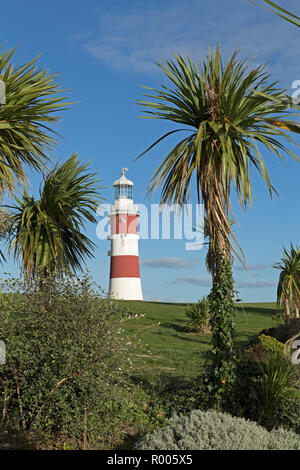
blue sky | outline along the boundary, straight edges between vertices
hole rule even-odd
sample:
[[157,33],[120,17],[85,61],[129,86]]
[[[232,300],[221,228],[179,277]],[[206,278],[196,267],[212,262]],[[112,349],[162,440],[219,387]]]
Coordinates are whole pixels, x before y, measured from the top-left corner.
[[[172,139],[163,143],[137,162],[133,160],[158,137],[172,128],[168,123],[138,118],[140,111],[134,101],[142,97],[143,91],[138,85],[157,87],[166,82],[155,62],[172,56],[172,51],[190,55],[197,61],[206,55],[208,42],[213,49],[219,41],[223,58],[229,57],[237,47],[241,58],[253,58],[254,64],[267,63],[270,75],[292,94],[292,83],[300,78],[299,46],[300,30],[265,10],[254,6],[246,0],[166,0],[162,3],[157,0],[88,0],[84,2],[67,0],[47,2],[15,0],[14,2],[1,2],[1,30],[0,43],[5,49],[17,47],[16,57],[21,61],[28,61],[40,53],[39,64],[59,74],[58,80],[62,88],[70,89],[71,100],[76,102],[55,128],[66,138],[60,139],[53,155],[53,161],[63,161],[73,152],[78,152],[82,160],[91,162],[91,166],[99,175],[105,188],[101,195],[110,203],[113,197],[112,184],[119,176],[122,167],[129,167],[128,177],[135,182],[135,202],[146,204],[145,191],[151,175],[172,144]],[[278,273],[271,265],[280,259],[282,244],[299,243],[299,164],[289,158],[287,162],[280,162],[272,155],[263,152],[274,185],[281,196],[271,200],[262,181],[253,173],[253,207],[242,213],[233,197],[233,207],[238,223],[235,232],[247,258],[248,271],[241,270],[237,262],[234,272],[239,295],[245,301],[275,301]],[[210,278],[204,266],[205,248],[198,251],[185,251],[185,240],[140,240],[140,253],[142,283],[145,300],[182,301],[194,301],[210,291]],[[88,225],[85,230],[96,244],[95,259],[86,262],[96,281],[107,290],[109,273],[108,241],[98,240],[95,227]],[[300,14],[299,0],[281,0],[282,6]],[[41,177],[31,173],[29,191],[36,196]],[[1,269],[15,274],[18,270],[11,259]],[[157,193],[152,202],[160,201]]]

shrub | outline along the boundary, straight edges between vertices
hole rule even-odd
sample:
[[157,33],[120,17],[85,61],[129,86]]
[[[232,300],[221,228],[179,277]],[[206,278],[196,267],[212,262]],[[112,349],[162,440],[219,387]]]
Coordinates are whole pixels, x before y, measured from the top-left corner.
[[284,357],[281,352],[272,352],[267,358],[265,363],[260,364],[261,373],[256,390],[256,398],[260,417],[267,426],[273,426],[274,418],[279,406],[283,399],[293,395],[295,393],[293,388],[296,384],[296,370],[293,364]]
[[228,414],[211,411],[206,411],[194,410],[188,416],[180,415],[175,415],[169,419],[166,426],[147,435],[137,442],[135,449],[144,450],[272,450],[270,449],[295,450],[300,449],[300,437],[294,433],[280,428],[270,432],[253,422],[240,418],[233,417]]
[[274,352],[283,353],[284,345],[284,344],[279,341],[275,338],[262,334],[258,337],[259,343],[266,352]]
[[259,362],[265,362],[271,353],[279,353],[280,355],[284,355],[284,344],[276,339],[276,338],[269,335],[261,334],[253,340],[250,344],[246,352],[250,358]]
[[258,361],[253,359],[247,355],[241,354],[238,359],[235,371],[235,377],[232,386],[227,390],[226,386],[226,393],[224,397],[223,410],[233,415],[246,418],[255,421],[259,419],[255,392],[257,387],[257,383],[259,379],[261,372]]
[[285,428],[290,429],[299,434],[300,434],[300,395],[299,391],[291,396],[283,397],[280,402],[275,412],[273,417],[273,421],[280,424],[280,426]]
[[88,275],[76,278],[67,275],[62,280],[51,277],[44,279],[35,278],[31,284],[20,280],[9,280],[4,283],[0,300],[0,338],[6,342],[6,365],[0,367],[0,408],[4,421],[15,427],[28,430],[45,430],[56,434],[66,432],[71,437],[82,438],[84,426],[84,416],[99,416],[97,429],[91,429],[89,419],[87,424],[91,433],[98,432],[101,425],[100,412],[107,397],[111,399],[118,393],[116,385],[122,381],[122,375],[126,369],[130,367],[130,353],[133,346],[123,334],[124,319],[121,313],[117,312],[116,303],[102,298],[99,290],[91,281]]
[[299,389],[299,378],[297,380],[296,369],[290,361],[286,360],[282,353],[275,352],[264,352],[263,356],[251,347],[250,349],[241,353],[237,361],[235,372],[235,379],[232,387],[226,388],[226,393],[222,407],[223,411],[228,412],[233,415],[246,418],[255,421],[269,429],[280,426],[294,431],[299,433],[300,421],[300,404],[298,387]]
[[201,332],[209,330],[208,321],[209,323],[209,303],[206,297],[204,297],[196,303],[189,304],[184,313],[185,313],[187,319],[186,323],[189,329],[193,330],[193,329],[201,331]]

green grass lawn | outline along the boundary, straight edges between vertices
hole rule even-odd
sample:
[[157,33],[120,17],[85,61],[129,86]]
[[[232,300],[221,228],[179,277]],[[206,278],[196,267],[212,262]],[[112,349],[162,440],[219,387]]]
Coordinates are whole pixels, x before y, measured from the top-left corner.
[[[185,324],[186,318],[184,312],[187,304],[131,301],[118,301],[120,308],[129,311],[131,316],[144,314],[144,318],[131,318],[126,325],[126,331],[142,342],[142,349],[137,353],[141,361],[141,366],[146,375],[175,375],[179,378],[190,379],[199,373],[204,359],[204,352],[210,348],[210,335],[187,331]],[[277,322],[272,317],[276,308],[276,303],[246,303],[237,305],[235,311],[235,319],[237,334],[237,341],[241,344],[249,341],[263,329],[276,326]]]

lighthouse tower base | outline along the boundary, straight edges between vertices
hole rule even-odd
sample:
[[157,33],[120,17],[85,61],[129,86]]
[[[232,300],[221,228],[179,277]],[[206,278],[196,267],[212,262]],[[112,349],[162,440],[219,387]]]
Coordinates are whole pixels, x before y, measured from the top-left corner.
[[143,301],[143,298],[140,278],[125,277],[121,278],[111,278],[109,288],[109,298],[121,299],[126,300],[138,300]]

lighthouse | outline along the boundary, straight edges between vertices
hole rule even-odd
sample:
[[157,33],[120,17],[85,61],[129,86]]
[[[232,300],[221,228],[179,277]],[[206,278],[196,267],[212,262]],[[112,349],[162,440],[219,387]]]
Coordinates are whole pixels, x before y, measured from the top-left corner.
[[139,267],[139,260],[138,243],[139,239],[137,227],[138,227],[138,206],[133,203],[133,182],[126,178],[124,170],[121,177],[114,182],[114,203],[111,208],[109,216],[110,217],[111,233],[109,237],[111,244],[111,249],[109,253],[111,258],[110,263],[110,271],[109,298],[129,300],[143,300]]

